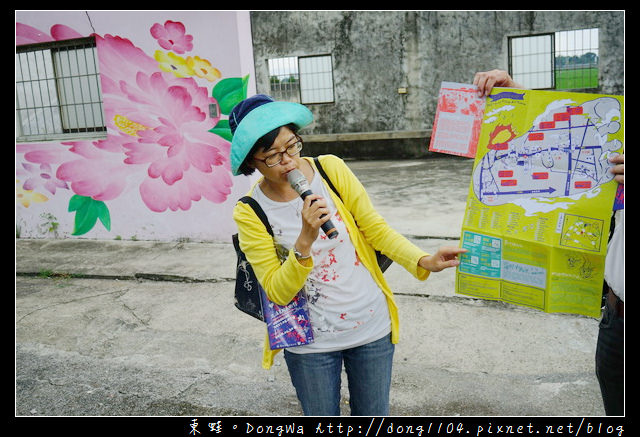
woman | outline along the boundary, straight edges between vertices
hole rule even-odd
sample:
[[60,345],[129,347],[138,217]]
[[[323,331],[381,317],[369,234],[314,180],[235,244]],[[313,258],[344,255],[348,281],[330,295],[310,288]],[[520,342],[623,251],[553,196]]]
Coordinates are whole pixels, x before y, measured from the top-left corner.
[[[398,342],[398,313],[394,298],[376,261],[375,249],[381,251],[423,281],[430,273],[458,265],[457,255],[467,250],[456,247],[443,247],[434,255],[427,254],[391,228],[374,209],[364,187],[341,159],[331,155],[321,156],[319,160],[341,197],[332,192],[318,172],[312,159],[299,156],[303,143],[296,131],[312,122],[312,114],[304,105],[287,102],[276,102],[266,95],[256,95],[238,104],[230,114],[230,126],[234,134],[231,150],[232,173],[249,175],[257,169],[263,176],[248,192],[263,208],[273,229],[273,239],[249,205],[238,202],[233,215],[238,227],[240,245],[270,300],[279,305],[287,305],[304,285],[306,291],[310,317],[315,339],[311,344],[285,349],[284,355],[291,378],[305,415],[340,415],[340,379],[343,361],[348,378],[351,410],[352,415],[387,415],[389,411],[389,395],[394,344]],[[303,173],[314,193],[303,200],[291,186],[286,176],[295,168]],[[339,237],[328,239],[319,228],[329,219],[337,227]],[[278,350],[273,351],[266,340],[262,367],[269,369]],[[274,248],[274,243],[288,251],[288,257],[282,263]]]

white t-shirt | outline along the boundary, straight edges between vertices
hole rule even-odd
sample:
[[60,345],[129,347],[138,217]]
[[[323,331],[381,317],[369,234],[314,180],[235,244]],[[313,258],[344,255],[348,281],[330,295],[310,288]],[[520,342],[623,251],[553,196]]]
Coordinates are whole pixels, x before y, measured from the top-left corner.
[[615,212],[615,225],[614,232],[608,244],[608,249],[605,262],[605,279],[608,285],[621,300],[624,301],[625,258],[624,254],[625,248],[624,244],[625,240],[624,233],[624,208]]
[[[312,254],[314,266],[307,279],[306,286],[309,314],[315,341],[311,344],[289,348],[289,352],[298,353],[327,352],[359,346],[379,339],[390,333],[390,320],[386,298],[369,272],[360,261],[345,226],[336,210],[335,206],[323,183],[320,175],[316,172],[310,185],[313,193],[319,194],[327,200],[330,211],[335,212],[331,219],[339,234],[335,239],[328,239],[321,229],[318,238],[312,245]],[[264,210],[272,227],[276,244],[282,245],[286,250],[292,248],[302,228],[301,213],[303,202],[299,197],[289,202],[280,202],[268,199],[257,185],[252,196]]]

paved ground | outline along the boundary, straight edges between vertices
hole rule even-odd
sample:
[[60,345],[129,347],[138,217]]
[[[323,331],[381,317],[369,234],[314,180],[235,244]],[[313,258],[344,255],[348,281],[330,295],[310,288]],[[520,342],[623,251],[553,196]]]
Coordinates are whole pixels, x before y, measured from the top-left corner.
[[[230,243],[103,241],[80,239],[52,240],[16,240],[15,377],[16,416],[295,416],[301,414],[281,353],[270,372],[260,367],[264,326],[233,308],[234,251]],[[587,317],[544,313],[506,304],[475,300],[454,294],[453,270],[434,274],[425,282],[419,282],[394,264],[386,275],[396,294],[401,316],[401,341],[396,350],[391,398],[391,415],[399,416],[598,416],[604,413],[594,369],[594,359],[598,320]],[[393,226],[428,251],[446,243],[457,245],[471,171],[470,159],[438,159],[425,161],[366,161],[349,163],[369,191],[375,205]],[[343,414],[348,414],[347,393],[345,389]]]

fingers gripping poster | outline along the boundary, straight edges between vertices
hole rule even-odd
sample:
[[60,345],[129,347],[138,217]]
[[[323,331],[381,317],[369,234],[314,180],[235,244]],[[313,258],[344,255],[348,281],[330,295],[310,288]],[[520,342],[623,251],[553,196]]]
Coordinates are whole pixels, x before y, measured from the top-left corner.
[[469,251],[462,256],[456,275],[456,293],[517,304],[549,312],[572,313],[595,317],[600,315],[605,260],[611,216],[618,183],[612,179],[610,156],[623,153],[623,97],[593,94],[496,88],[486,100],[483,122],[476,153],[461,235],[461,245]]

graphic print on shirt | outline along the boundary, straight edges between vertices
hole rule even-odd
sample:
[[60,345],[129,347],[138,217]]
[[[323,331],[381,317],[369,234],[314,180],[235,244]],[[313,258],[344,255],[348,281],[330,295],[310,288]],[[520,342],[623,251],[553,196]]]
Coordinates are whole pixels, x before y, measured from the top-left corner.
[[[325,234],[320,234],[312,249],[312,255],[314,259],[314,268],[310,274],[307,281],[307,292],[310,312],[313,322],[312,326],[315,332],[330,332],[334,333],[340,331],[332,320],[331,312],[326,312],[325,309],[332,301],[331,294],[336,293],[339,287],[335,286],[340,276],[337,270],[338,264],[338,259],[336,252],[344,242],[344,238],[338,238],[334,240],[328,239]],[[344,229],[344,225],[340,222],[336,226],[340,234]]]
[[312,251],[314,259],[318,259],[316,269],[315,267],[310,275],[317,280],[323,282],[329,282],[336,281],[339,277],[339,275],[335,268],[338,261],[337,261],[334,248],[325,253],[325,256],[320,259],[321,251]]
[[[378,339],[382,335],[389,332],[390,321],[386,298],[372,276],[359,259],[347,228],[320,176],[316,175],[311,184],[312,190],[325,198],[332,213],[331,219],[339,234],[338,238],[329,239],[321,229],[311,249],[314,267],[308,276],[304,287],[307,299],[307,307],[315,340],[313,344],[293,348],[296,352],[325,350],[350,346],[364,339]],[[285,258],[299,236],[302,226],[301,219],[295,219],[293,212],[302,208],[302,199],[289,202],[277,202],[266,197],[257,186],[254,195],[269,218],[273,230],[275,243],[280,246],[277,254],[281,260]]]

